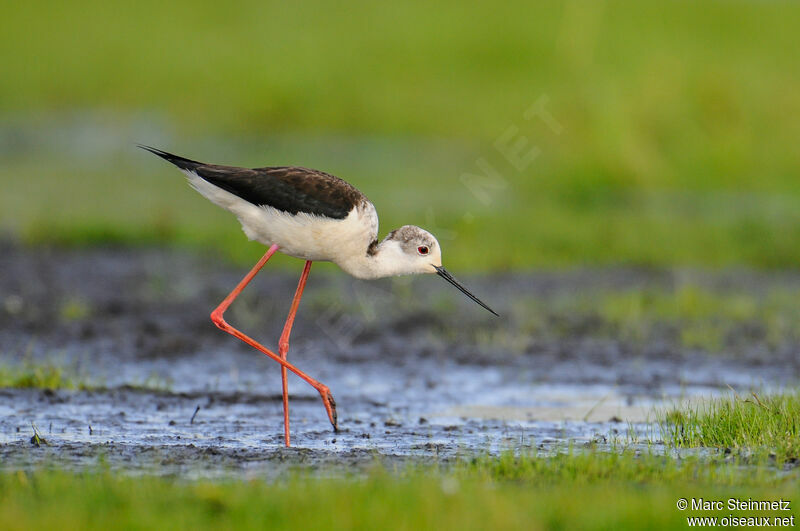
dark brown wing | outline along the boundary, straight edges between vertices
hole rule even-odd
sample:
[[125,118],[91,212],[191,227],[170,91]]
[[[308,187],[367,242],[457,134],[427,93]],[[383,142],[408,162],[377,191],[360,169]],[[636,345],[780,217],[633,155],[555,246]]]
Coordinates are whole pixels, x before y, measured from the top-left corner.
[[140,146],[172,163],[182,169],[191,170],[207,181],[253,204],[260,206],[269,206],[291,214],[302,212],[337,219],[344,219],[353,208],[366,198],[356,188],[338,177],[316,170],[299,167],[269,167],[252,169],[206,164],[170,154],[154,148]]

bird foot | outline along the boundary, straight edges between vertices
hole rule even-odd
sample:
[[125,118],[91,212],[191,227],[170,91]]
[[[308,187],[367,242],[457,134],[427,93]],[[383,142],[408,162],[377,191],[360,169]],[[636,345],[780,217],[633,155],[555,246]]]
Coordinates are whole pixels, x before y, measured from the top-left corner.
[[318,389],[323,400],[323,403],[325,407],[331,423],[333,427],[334,431],[338,431],[336,404],[334,399],[328,387],[327,386],[323,386]]

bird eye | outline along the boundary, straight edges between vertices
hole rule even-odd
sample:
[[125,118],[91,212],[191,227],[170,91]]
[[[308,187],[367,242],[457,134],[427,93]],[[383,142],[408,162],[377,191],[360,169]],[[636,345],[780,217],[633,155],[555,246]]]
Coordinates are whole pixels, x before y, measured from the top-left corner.
[[427,255],[429,252],[429,248],[426,246],[422,246],[418,247],[418,253],[421,255]]

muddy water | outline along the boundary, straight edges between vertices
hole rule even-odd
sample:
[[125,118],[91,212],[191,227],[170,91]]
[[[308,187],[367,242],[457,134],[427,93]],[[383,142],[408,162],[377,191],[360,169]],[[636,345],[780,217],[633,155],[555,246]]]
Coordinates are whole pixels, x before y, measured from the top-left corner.
[[[340,432],[332,431],[317,393],[296,377],[290,376],[293,449],[283,449],[279,369],[273,362],[217,330],[208,320],[209,310],[235,285],[243,270],[211,259],[162,250],[95,250],[89,251],[27,250],[6,242],[0,250],[0,348],[7,363],[48,358],[64,365],[94,386],[95,390],[0,389],[0,455],[4,466],[50,462],[79,466],[103,461],[135,470],[194,475],[277,475],[298,466],[322,469],[364,467],[378,459],[391,462],[445,460],[464,455],[532,447],[551,452],[568,445],[659,440],[653,410],[687,400],[696,401],[752,385],[771,387],[797,382],[798,368],[794,354],[702,355],[668,344],[631,346],[578,328],[568,339],[521,342],[503,335],[507,323],[521,322],[514,299],[600,286],[622,287],[670,283],[670,274],[622,270],[464,279],[479,293],[487,293],[506,317],[496,320],[435,279],[370,283],[355,282],[324,266],[311,277],[293,336],[290,360],[330,387],[338,404]],[[273,347],[296,281],[292,272],[266,270],[233,306],[228,320]],[[797,284],[799,278],[737,274],[737,284]],[[458,330],[473,326],[489,340],[465,341]],[[48,445],[31,445],[32,422]],[[732,279],[711,277],[707,281],[724,284]]]

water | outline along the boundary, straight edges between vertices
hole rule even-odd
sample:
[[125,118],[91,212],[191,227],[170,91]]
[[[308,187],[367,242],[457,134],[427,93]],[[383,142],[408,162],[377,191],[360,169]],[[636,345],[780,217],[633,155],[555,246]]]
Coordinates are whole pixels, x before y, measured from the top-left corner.
[[[341,276],[312,275],[293,333],[290,361],[330,387],[338,406],[340,432],[333,432],[318,394],[303,381],[290,374],[292,449],[284,449],[279,367],[274,362],[213,327],[208,312],[238,280],[242,272],[211,259],[155,249],[97,249],[90,251],[29,250],[7,243],[0,250],[0,347],[8,363],[55,358],[98,388],[92,391],[0,389],[0,458],[4,467],[46,465],[82,467],[103,462],[129,471],[194,476],[278,476],[298,466],[324,472],[332,469],[359,470],[379,460],[398,463],[438,461],[506,451],[555,453],[569,447],[629,445],[647,451],[664,452],[655,410],[730,394],[729,384],[744,392],[750,385],[767,390],[797,381],[797,358],[765,363],[756,350],[748,356],[688,354],[668,345],[646,346],[634,357],[624,342],[591,334],[536,343],[536,348],[519,352],[495,341],[475,343],[448,331],[482,323],[487,317],[467,301],[451,310],[452,322],[424,312],[426,301],[409,300],[386,289],[370,307],[379,310],[368,315],[356,304],[361,284]],[[228,320],[271,346],[280,330],[296,279],[285,272],[260,276],[231,309]],[[601,271],[559,275],[536,274],[470,279],[471,284],[515,308],[514,298],[596,284],[622,286],[664,281],[649,274]],[[360,321],[359,333],[333,338],[326,326],[331,307]],[[495,336],[521,316],[511,314],[506,321],[488,321]],[[64,314],[65,301],[80,300],[86,311]],[[34,425],[48,444],[38,447],[30,443]],[[340,294],[334,303],[318,294]],[[433,290],[429,298],[444,296]]]

